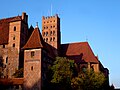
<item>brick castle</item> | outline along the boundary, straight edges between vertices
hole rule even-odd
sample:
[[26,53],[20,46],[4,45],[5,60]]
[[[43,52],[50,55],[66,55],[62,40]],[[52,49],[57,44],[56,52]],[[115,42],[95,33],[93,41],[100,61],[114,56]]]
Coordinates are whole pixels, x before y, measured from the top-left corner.
[[[48,66],[52,64],[57,56],[62,57],[66,57],[74,60],[78,67],[79,71],[83,69],[84,68],[92,68],[95,72],[99,72],[100,71],[104,73],[107,78],[109,78],[109,74],[108,69],[103,66],[99,60],[97,56],[95,56],[88,42],[79,42],[71,43],[61,44],[61,40],[60,23],[60,19],[58,15],[45,17],[43,15],[42,20],[42,33],[41,33],[37,24],[35,28],[32,27],[32,25],[29,29],[28,24],[28,16],[24,11],[21,16],[17,16],[8,18],[0,19],[0,59],[3,60],[4,65],[4,69],[1,76],[2,81],[4,82],[7,78],[8,81],[9,79],[13,81],[13,87],[11,88],[16,88],[16,84],[17,86],[18,84],[19,88],[23,88],[26,90],[41,90],[42,85],[43,86],[46,79],[46,75],[48,68]],[[13,74],[14,74],[16,70],[21,69],[19,68],[24,68],[24,73],[23,78],[14,78]]]

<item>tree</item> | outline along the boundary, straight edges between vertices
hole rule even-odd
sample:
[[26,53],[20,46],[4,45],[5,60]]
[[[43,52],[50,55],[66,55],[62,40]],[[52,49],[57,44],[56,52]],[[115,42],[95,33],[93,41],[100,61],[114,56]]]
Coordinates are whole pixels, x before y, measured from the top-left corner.
[[73,60],[70,60],[64,57],[57,57],[55,62],[54,63],[54,64],[51,68],[53,72],[53,76],[51,81],[52,83],[56,83],[60,85],[65,88],[66,88],[70,87],[72,78],[73,74],[74,76],[75,65]]
[[78,77],[73,78],[71,82],[71,86],[75,89],[73,90],[101,90],[102,89],[104,85],[103,85],[105,82],[105,77],[103,73],[99,72],[95,72],[92,70],[87,70],[83,73],[79,73]]

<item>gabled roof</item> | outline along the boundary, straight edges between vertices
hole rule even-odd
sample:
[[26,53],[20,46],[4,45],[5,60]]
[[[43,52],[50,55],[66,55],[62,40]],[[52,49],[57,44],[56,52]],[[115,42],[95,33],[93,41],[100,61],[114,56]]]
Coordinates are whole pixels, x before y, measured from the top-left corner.
[[24,49],[30,49],[41,48],[45,47],[45,43],[40,32],[38,27],[34,29],[30,37],[27,42],[23,48]]
[[4,19],[0,19],[0,45],[4,44],[8,44],[9,34],[9,22],[21,20],[21,16],[15,16],[17,17],[13,17]]
[[75,60],[76,63],[85,62],[90,62],[99,63],[98,58],[97,60],[93,52],[88,43],[89,42],[76,42],[78,43],[74,43],[62,44],[61,47],[61,56],[65,56],[71,59]]

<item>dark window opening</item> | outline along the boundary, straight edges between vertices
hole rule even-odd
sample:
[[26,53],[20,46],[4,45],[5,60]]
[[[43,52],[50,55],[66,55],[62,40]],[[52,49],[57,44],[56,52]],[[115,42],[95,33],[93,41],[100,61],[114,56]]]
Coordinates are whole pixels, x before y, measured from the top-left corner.
[[31,66],[31,70],[33,71],[33,66]]
[[14,31],[16,31],[16,26],[14,26]]
[[43,36],[45,36],[45,32],[44,31]]
[[15,36],[14,35],[13,40],[15,40]]
[[48,38],[46,38],[46,42],[48,42]]
[[54,36],[53,41],[55,41],[55,37]]
[[6,63],[8,63],[8,57],[6,57]]
[[46,32],[46,36],[48,36],[48,32]]
[[52,38],[50,38],[50,41],[52,41]]
[[14,42],[13,47],[15,47],[15,43]]
[[52,35],[52,31],[51,30],[50,35]]
[[31,53],[31,57],[34,57],[35,56],[35,52],[33,50]]
[[5,48],[5,45],[3,45],[3,48]]

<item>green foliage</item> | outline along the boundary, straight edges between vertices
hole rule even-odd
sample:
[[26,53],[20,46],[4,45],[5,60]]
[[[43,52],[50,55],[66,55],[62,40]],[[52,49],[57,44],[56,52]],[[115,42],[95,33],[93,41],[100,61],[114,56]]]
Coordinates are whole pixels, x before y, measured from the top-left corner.
[[105,77],[103,73],[99,72],[95,72],[91,70],[88,70],[84,73],[80,73],[78,76],[78,77],[73,78],[71,82],[71,86],[76,90],[99,90],[100,89],[101,90],[103,85],[105,81]]
[[62,85],[62,90],[63,90],[63,86],[64,88],[64,90],[66,90],[69,88],[67,87],[72,87],[73,90],[100,90],[102,89],[104,85],[106,80],[104,74],[100,72],[95,72],[92,70],[87,70],[87,69],[82,72],[78,74],[76,71],[77,71],[76,67],[77,67],[73,60],[70,60],[64,57],[57,57],[55,63],[54,61],[54,65],[51,68],[51,69],[53,73],[52,79],[51,82],[57,85],[59,86],[57,87],[61,87]]
[[23,76],[23,68],[22,68],[18,70],[16,70],[16,72],[12,75],[16,78],[22,78]]
[[69,84],[71,83],[72,75],[73,75],[74,61],[72,60],[70,60],[64,57],[56,57],[56,62],[55,60],[54,64],[51,69],[52,69],[53,73],[53,77],[51,81],[53,83]]

